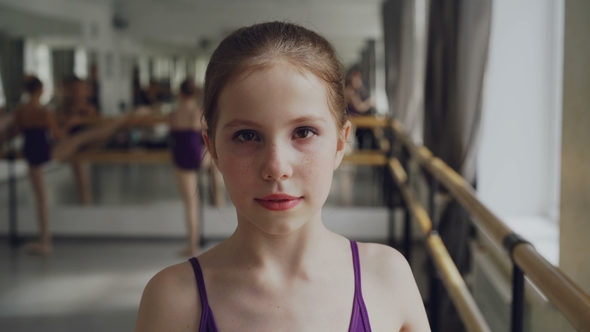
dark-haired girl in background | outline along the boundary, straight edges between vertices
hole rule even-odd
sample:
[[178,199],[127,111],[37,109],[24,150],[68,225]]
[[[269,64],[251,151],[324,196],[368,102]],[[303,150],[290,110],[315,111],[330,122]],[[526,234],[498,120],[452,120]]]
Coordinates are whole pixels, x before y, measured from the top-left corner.
[[29,166],[29,174],[37,204],[37,212],[40,230],[40,236],[39,241],[28,244],[25,251],[34,254],[49,254],[52,250],[52,245],[51,236],[49,228],[49,219],[47,207],[47,201],[44,184],[43,165],[52,159],[51,140],[61,138],[61,132],[52,113],[40,104],[40,98],[43,92],[43,86],[40,80],[33,76],[25,78],[25,89],[29,96],[29,101],[20,107],[15,112],[15,128],[24,135],[24,141],[23,154]]
[[198,215],[199,197],[197,189],[198,171],[202,163],[204,151],[201,134],[202,126],[201,120],[202,112],[196,101],[200,94],[199,90],[191,79],[186,79],[180,87],[178,108],[172,111],[169,116],[172,142],[172,152],[176,178],[184,204],[188,236],[188,246],[180,252],[181,255],[192,256],[198,255],[199,247],[199,224]]
[[[66,124],[64,130],[60,130],[53,113],[41,104],[40,100],[43,90],[43,85],[37,77],[28,75],[25,79],[25,89],[29,96],[29,101],[17,109],[14,114],[14,125],[16,132],[24,134],[23,154],[29,166],[29,172],[34,192],[37,202],[37,207],[40,230],[40,237],[38,241],[27,245],[25,251],[32,254],[48,255],[52,250],[52,244],[43,173],[42,165],[51,160],[66,161],[84,146],[89,144],[107,139],[131,120],[135,113],[131,113],[104,124],[98,125],[68,136],[62,133],[68,131],[72,132],[73,125],[78,122],[73,117]],[[56,144],[52,144],[54,140],[60,140]]]

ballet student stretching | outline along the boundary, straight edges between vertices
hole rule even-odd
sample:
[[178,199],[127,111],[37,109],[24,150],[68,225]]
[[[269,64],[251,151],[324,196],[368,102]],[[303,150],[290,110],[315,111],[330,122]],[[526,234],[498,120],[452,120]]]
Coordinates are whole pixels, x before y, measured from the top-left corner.
[[166,268],[153,277],[144,290],[136,325],[137,331],[429,331],[425,310],[409,265],[400,253],[385,245],[353,242],[328,230],[322,222],[322,208],[330,190],[334,170],[341,164],[350,128],[346,115],[343,73],[335,51],[326,39],[302,27],[288,23],[270,22],[239,29],[225,38],[213,53],[206,72],[203,109],[206,125],[203,135],[209,153],[223,176],[228,193],[237,211],[237,229],[227,240],[187,262]]
[[29,98],[28,102],[16,109],[14,125],[17,132],[24,136],[23,155],[28,164],[29,176],[36,202],[37,213],[40,235],[38,241],[27,244],[24,250],[28,253],[45,255],[52,252],[52,243],[49,225],[49,219],[45,189],[43,165],[52,159],[52,141],[61,138],[62,134],[52,113],[41,105],[40,99],[43,92],[43,86],[40,80],[34,76],[26,76],[24,82],[24,88]]
[[23,155],[29,165],[29,175],[36,200],[37,213],[40,235],[39,240],[26,245],[25,250],[29,254],[47,255],[52,252],[52,242],[44,179],[43,165],[52,160],[66,161],[87,144],[102,142],[110,137],[125,125],[135,118],[135,114],[131,113],[120,117],[108,123],[99,125],[72,136],[66,136],[63,129],[59,127],[53,113],[41,104],[40,99],[43,92],[43,84],[36,76],[26,76],[24,84],[25,90],[29,97],[28,102],[15,109],[14,124],[16,132],[24,135]]
[[198,172],[202,162],[204,151],[201,132],[202,128],[201,120],[202,116],[201,108],[197,104],[198,90],[194,83],[191,79],[186,79],[180,86],[178,107],[170,113],[169,120],[172,142],[172,152],[175,169],[177,184],[184,203],[188,237],[188,246],[178,253],[184,256],[194,256],[198,254],[200,244],[198,212],[199,204],[199,197],[197,188]]

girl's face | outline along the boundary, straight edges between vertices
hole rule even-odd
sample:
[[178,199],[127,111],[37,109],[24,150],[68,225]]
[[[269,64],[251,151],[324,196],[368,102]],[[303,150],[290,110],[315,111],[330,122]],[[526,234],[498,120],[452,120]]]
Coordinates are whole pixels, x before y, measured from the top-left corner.
[[[351,128],[348,122],[344,129],[339,129],[329,109],[326,88],[318,78],[309,72],[302,73],[286,64],[279,64],[266,68],[244,73],[225,87],[219,97],[218,106],[218,120],[214,138],[204,137],[213,158],[224,178],[227,190],[237,210],[239,223],[249,223],[265,233],[278,235],[291,233],[310,221],[320,221],[321,209],[329,193],[334,169],[340,164],[344,153],[345,141]],[[339,130],[344,130],[343,140],[339,134]]]

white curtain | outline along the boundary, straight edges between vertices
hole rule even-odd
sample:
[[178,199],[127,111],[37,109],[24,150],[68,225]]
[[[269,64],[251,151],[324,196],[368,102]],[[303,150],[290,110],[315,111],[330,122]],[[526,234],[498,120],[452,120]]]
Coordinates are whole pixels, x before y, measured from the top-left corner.
[[387,89],[390,96],[389,105],[392,115],[403,123],[408,133],[416,143],[421,144],[423,139],[424,93],[424,87],[426,60],[426,48],[428,23],[427,19],[429,0],[395,0],[384,3],[384,22],[386,45],[386,56],[388,60],[388,66]]
[[404,0],[390,0],[383,3],[382,11],[384,51],[386,75],[385,80],[385,85],[387,94],[389,113],[395,117],[398,117],[398,105],[397,101],[398,97],[397,89],[399,77],[400,57],[401,20],[403,4]]

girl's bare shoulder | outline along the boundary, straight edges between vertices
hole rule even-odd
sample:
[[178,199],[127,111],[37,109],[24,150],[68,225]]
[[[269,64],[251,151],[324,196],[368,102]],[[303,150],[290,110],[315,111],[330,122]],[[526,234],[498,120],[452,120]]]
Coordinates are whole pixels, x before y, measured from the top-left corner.
[[200,320],[201,305],[199,299],[199,295],[193,270],[189,262],[183,263],[171,266],[157,273],[148,283],[144,290],[141,301],[136,324],[136,331],[157,331],[186,329],[191,330],[196,330]]
[[428,323],[423,303],[411,267],[403,255],[395,249],[386,245],[371,243],[358,243],[361,268],[363,294],[369,313],[372,325],[376,326],[375,330],[401,330],[405,328],[414,331],[429,331]]
[[170,266],[157,273],[150,281],[147,287],[156,286],[168,289],[173,291],[179,288],[186,291],[186,287],[192,287],[196,288],[194,272],[189,261]]
[[386,284],[392,282],[392,280],[397,280],[396,284],[400,282],[414,281],[411,269],[405,257],[398,251],[390,246],[374,243],[358,243],[359,253],[361,264],[362,275],[375,281],[380,281]]

